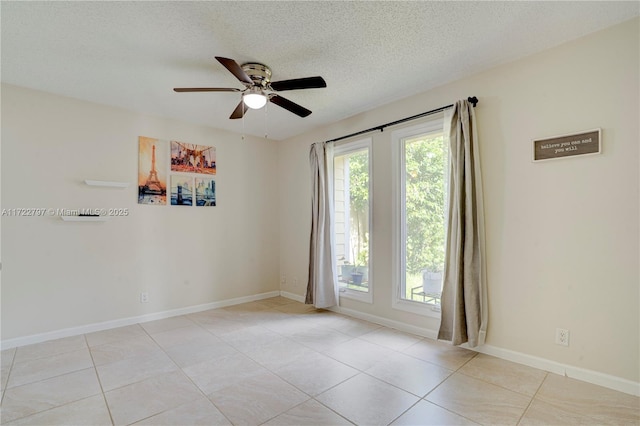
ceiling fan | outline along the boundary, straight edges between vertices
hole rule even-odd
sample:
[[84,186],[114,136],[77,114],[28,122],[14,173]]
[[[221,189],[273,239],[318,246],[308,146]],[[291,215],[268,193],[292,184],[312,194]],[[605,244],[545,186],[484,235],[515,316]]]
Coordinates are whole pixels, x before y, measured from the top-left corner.
[[281,91],[327,87],[325,80],[319,76],[285,80],[274,82],[270,81],[272,73],[268,66],[258,63],[245,63],[240,66],[232,59],[216,56],[217,60],[239,80],[245,87],[244,89],[232,88],[174,88],[174,92],[242,92],[242,99],[229,118],[236,119],[242,118],[248,109],[260,109],[269,101],[301,117],[307,117],[311,111],[275,93]]

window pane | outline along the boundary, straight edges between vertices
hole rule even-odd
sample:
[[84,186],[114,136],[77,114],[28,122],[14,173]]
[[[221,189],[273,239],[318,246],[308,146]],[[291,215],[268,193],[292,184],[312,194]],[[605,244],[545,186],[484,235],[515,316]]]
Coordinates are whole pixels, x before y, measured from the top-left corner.
[[334,156],[334,186],[335,232],[334,239],[338,280],[341,287],[362,292],[369,292],[369,149],[362,149]]
[[403,139],[404,210],[403,221],[404,235],[403,266],[404,276],[401,297],[406,300],[439,305],[442,286],[442,274],[444,266],[445,222],[446,167],[448,156],[441,133]]

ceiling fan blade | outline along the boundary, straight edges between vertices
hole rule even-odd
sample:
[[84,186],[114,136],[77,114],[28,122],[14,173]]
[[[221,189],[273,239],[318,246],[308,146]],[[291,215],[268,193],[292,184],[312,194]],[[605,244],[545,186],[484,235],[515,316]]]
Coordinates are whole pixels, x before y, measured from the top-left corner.
[[233,88],[174,88],[173,90],[176,92],[235,92],[242,91],[241,89]]
[[237,119],[242,118],[248,109],[248,107],[243,103],[245,102],[241,101],[240,102],[235,109],[229,118],[232,119]]
[[215,58],[228,70],[239,80],[244,83],[251,85],[253,85],[253,81],[251,79],[239,65],[232,59],[221,57],[216,56]]
[[277,95],[274,95],[270,97],[269,101],[297,115],[301,117],[305,117],[311,114],[313,112],[287,99]]
[[327,87],[325,80],[319,76],[314,77],[310,77],[295,79],[279,81],[270,83],[271,88],[276,91],[296,90],[301,89],[318,88],[322,88]]

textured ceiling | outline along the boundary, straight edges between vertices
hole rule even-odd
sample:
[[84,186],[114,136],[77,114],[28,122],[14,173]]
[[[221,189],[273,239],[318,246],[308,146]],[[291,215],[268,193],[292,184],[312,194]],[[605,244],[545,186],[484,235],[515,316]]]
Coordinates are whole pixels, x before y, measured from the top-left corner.
[[[270,139],[283,139],[475,73],[523,57],[638,16],[640,2],[323,2],[131,2],[45,2],[2,1],[0,5],[1,25],[1,77],[3,82],[160,116],[171,117],[237,132],[263,136],[266,130]],[[262,62],[272,67],[273,81],[319,75],[325,78],[328,88],[286,92],[283,96],[314,111],[308,118],[300,118],[272,104],[264,117],[264,111],[249,111],[243,121],[227,119],[240,99],[238,93],[173,93],[172,87],[243,87],[238,81],[213,58],[221,55],[240,62]]]

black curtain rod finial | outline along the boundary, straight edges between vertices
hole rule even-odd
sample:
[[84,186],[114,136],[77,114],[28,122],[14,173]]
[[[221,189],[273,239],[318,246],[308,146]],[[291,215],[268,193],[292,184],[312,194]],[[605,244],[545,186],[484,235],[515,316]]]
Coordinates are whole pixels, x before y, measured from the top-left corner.
[[478,97],[472,96],[474,97],[468,97],[468,102],[472,103],[473,107],[475,108],[478,102],[479,102],[477,98]]

